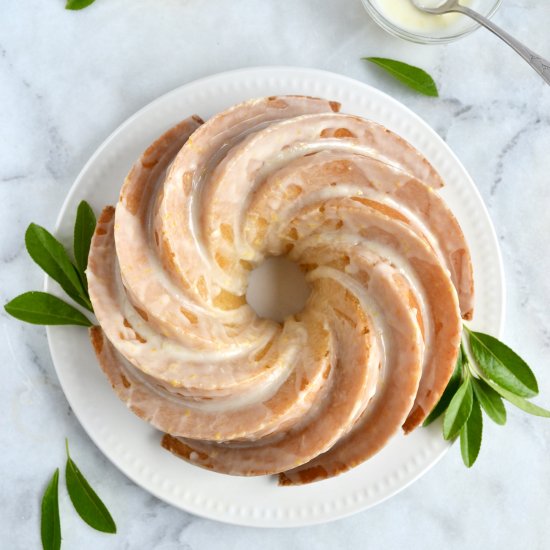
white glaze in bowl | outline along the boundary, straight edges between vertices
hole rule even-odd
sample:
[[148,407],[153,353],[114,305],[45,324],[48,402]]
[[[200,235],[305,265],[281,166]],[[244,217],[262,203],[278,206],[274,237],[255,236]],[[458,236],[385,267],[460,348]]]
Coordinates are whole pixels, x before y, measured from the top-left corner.
[[[422,14],[413,6],[411,0],[362,0],[365,9],[377,24],[392,35],[417,43],[430,44],[444,43],[456,40],[476,30],[480,26],[471,19],[460,14],[434,15]],[[463,0],[462,4],[476,10],[483,15],[489,18],[494,14],[501,4],[501,0]]]

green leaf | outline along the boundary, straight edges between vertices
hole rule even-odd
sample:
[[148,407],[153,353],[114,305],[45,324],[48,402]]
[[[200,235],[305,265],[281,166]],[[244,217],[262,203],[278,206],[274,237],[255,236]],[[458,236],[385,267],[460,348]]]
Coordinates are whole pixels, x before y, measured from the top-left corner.
[[61,531],[59,510],[58,497],[58,489],[59,469],[56,469],[43,495],[41,505],[41,535],[42,545],[44,550],[59,550],[61,546]]
[[439,401],[425,420],[423,424],[424,428],[429,425],[444,413],[460,385],[464,358],[461,345],[459,352],[455,368],[446,388],[445,389]]
[[461,452],[464,464],[469,468],[474,464],[479,454],[482,441],[483,422],[481,408],[478,401],[474,396],[470,416],[460,432],[460,442]]
[[106,507],[84,477],[70,456],[69,452],[68,441],[66,440],[67,459],[65,475],[66,475],[66,483],[70,498],[76,511],[85,522],[93,528],[99,531],[107,533],[116,533],[116,525],[111,515]]
[[86,281],[85,274],[91,242],[96,226],[96,217],[91,207],[86,201],[82,201],[78,206],[74,229],[74,239],[73,244],[75,261],[78,269],[84,281]]
[[481,406],[488,416],[496,423],[503,426],[506,422],[506,410],[503,402],[499,394],[485,382],[480,379],[472,379],[474,393]]
[[437,97],[438,93],[437,87],[433,79],[427,72],[420,68],[398,61],[392,59],[376,57],[366,57],[362,59],[377,65],[385,70],[395,78],[412,89],[424,95],[428,96]]
[[445,439],[449,440],[456,437],[468,419],[472,410],[473,392],[469,375],[463,382],[453,397],[445,413],[443,424],[443,434]]
[[76,325],[88,327],[92,325],[88,318],[75,308],[53,295],[47,293],[36,291],[31,291],[16,297],[4,306],[6,312],[12,316],[22,321],[34,324],[43,325]]
[[487,383],[505,399],[528,414],[541,417],[550,418],[550,411],[538,406],[515,394],[499,386],[488,379]]
[[65,7],[65,9],[70,10],[80,10],[92,4],[95,0],[67,0]]
[[471,350],[478,366],[485,378],[491,380],[503,388],[521,397],[532,397],[538,394],[538,386],[535,376],[527,364],[510,348],[492,336],[476,332],[468,331]]
[[58,282],[65,292],[78,303],[91,311],[92,307],[83,284],[75,267],[72,263],[63,245],[52,235],[44,228],[31,222],[25,234],[25,241],[27,249],[32,259],[51,277]]

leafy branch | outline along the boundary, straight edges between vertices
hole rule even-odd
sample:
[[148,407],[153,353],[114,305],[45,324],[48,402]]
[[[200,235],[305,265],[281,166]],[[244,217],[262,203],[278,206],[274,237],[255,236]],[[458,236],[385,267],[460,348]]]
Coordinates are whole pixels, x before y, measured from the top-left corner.
[[[25,233],[26,249],[33,260],[79,305],[93,313],[93,309],[88,292],[88,286],[85,272],[92,238],[96,224],[96,217],[88,202],[82,201],[78,207],[74,228],[73,251],[75,261],[73,262],[65,248],[51,233],[41,226],[31,223]],[[92,326],[89,318],[76,308],[58,297],[45,292],[33,291],[19,295],[4,306],[6,312],[19,320],[34,324],[47,325],[69,325]]]
[[424,422],[425,427],[443,414],[443,436],[447,441],[460,437],[461,454],[465,465],[470,468],[477,459],[481,447],[483,427],[483,412],[498,425],[504,425],[506,421],[506,410],[504,400],[532,415],[550,418],[550,412],[528,400],[538,394],[538,384],[534,373],[523,359],[507,346],[492,336],[471,330],[464,324],[464,334],[455,370],[446,389],[438,403]]
[[[66,438],[66,447],[67,459],[65,471],[66,487],[71,501],[76,511],[85,522],[93,528],[99,531],[112,534],[116,534],[116,525],[110,513],[104,504],[92,488],[70,456],[69,451],[68,441]],[[41,536],[43,550],[59,550],[61,546],[61,526],[58,493],[59,467],[54,473],[43,495],[41,505]]]

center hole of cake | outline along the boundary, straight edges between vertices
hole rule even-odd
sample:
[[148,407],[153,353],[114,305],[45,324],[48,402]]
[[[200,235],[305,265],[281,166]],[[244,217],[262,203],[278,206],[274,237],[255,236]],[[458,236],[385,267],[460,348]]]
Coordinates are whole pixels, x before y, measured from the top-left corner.
[[303,309],[310,294],[311,289],[298,265],[284,257],[270,257],[251,272],[246,296],[248,303],[261,318],[268,318],[280,322],[290,315],[298,313]]

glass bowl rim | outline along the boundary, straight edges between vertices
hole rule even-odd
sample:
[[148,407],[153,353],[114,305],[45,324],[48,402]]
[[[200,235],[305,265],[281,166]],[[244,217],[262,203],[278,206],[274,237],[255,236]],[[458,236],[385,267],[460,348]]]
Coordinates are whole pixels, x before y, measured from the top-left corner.
[[[420,34],[404,29],[393,23],[381,13],[374,0],[361,0],[364,7],[367,12],[376,23],[383,29],[389,33],[399,38],[420,44],[441,44],[451,42],[470,34],[479,28],[480,24],[472,20],[471,26],[466,29],[448,36],[443,37]],[[483,13],[484,17],[491,18],[502,4],[502,0],[494,0],[492,7],[487,13]]]

